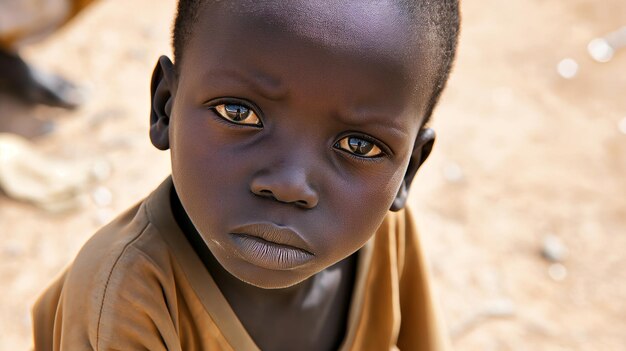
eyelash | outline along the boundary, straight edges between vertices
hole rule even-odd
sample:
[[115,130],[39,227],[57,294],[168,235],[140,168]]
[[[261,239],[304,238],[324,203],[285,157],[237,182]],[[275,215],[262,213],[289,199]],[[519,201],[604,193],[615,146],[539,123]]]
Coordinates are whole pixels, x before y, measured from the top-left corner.
[[[253,104],[242,100],[231,98],[220,98],[203,104],[215,114],[218,121],[230,127],[237,128],[246,128],[250,127],[255,128],[262,129],[264,125],[260,109]],[[392,154],[387,146],[374,138],[368,135],[355,132],[348,132],[340,136],[333,144],[333,149],[337,150],[343,155],[360,162],[380,162],[385,158]],[[244,124],[233,122],[222,116],[216,109],[217,106],[229,104],[236,105],[240,105],[249,109],[254,112],[260,121],[260,125]],[[364,140],[373,144],[380,149],[381,153],[380,155],[369,157],[360,156],[337,146],[342,139],[351,137],[355,137]]]
[[[212,100],[204,104],[204,106],[215,114],[217,121],[222,123],[229,127],[238,128],[251,128],[249,127],[260,129],[264,127],[263,121],[262,114],[256,111],[260,111],[260,109],[252,103],[234,98],[217,98],[219,99]],[[230,105],[240,105],[244,107],[249,109],[256,114],[257,118],[259,119],[260,125],[238,123],[231,121],[224,117],[218,112],[216,108],[221,105]]]
[[[379,162],[383,161],[385,157],[387,157],[392,154],[389,149],[386,145],[372,137],[368,135],[352,132],[341,135],[333,144],[333,148],[340,152],[344,155],[349,157],[357,161],[364,162]],[[381,150],[381,154],[373,157],[366,157],[360,156],[343,149],[336,146],[341,140],[348,137],[356,137],[362,139],[375,145]]]

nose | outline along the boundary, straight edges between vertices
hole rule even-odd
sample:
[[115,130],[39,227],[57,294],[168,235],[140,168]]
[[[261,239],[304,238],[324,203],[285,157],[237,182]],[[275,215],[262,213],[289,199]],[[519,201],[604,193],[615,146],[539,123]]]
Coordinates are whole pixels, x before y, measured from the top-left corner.
[[255,175],[250,184],[251,191],[256,195],[267,198],[273,199],[279,202],[295,205],[302,208],[311,209],[317,206],[319,200],[319,196],[316,190],[310,185],[305,171],[294,166],[262,171]]

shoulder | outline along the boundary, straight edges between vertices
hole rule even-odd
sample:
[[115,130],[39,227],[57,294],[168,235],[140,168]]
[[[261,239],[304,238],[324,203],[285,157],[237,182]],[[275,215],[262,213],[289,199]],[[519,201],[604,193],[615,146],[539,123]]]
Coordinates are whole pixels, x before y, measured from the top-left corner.
[[112,222],[97,232],[82,248],[68,270],[64,284],[64,293],[71,294],[77,292],[81,295],[89,294],[89,302],[93,304],[95,309],[102,310],[102,305],[113,299],[122,295],[122,290],[126,291],[136,287],[139,281],[146,287],[149,283],[158,284],[163,277],[161,273],[168,265],[168,248],[158,231],[149,221],[146,212],[144,202],[125,212]]
[[395,212],[389,211],[383,220],[376,234],[377,237],[383,237],[390,241],[392,246],[402,249],[407,243],[407,241],[414,241],[418,239],[417,229],[412,211],[408,206],[407,208]]
[[76,283],[84,286],[87,282],[89,287],[95,288],[99,287],[103,288],[113,271],[125,268],[129,264],[128,259],[137,256],[133,249],[146,233],[149,225],[143,204],[141,203],[128,210],[113,221],[94,234],[81,249],[68,270],[66,280],[66,284]]
[[375,251],[385,251],[389,257],[393,257],[392,261],[397,265],[398,272],[403,273],[407,255],[422,255],[419,241],[419,237],[412,211],[408,206],[406,208],[396,212],[389,211],[385,217],[378,230],[375,237]]
[[163,183],[145,199],[123,213],[96,233],[85,243],[72,264],[68,272],[68,280],[93,281],[96,286],[101,286],[103,282],[110,280],[117,271],[132,271],[144,264],[146,260],[153,261],[159,256],[166,255],[167,246],[155,223],[155,215],[151,215],[150,208],[158,209],[157,217],[167,216],[169,212],[169,192],[172,184],[168,179]]
[[[165,216],[168,212],[167,194],[170,182],[166,182],[143,201],[125,212],[90,238],[67,270],[39,299],[33,309],[36,349],[50,349],[51,344],[57,349],[160,349],[164,340],[177,340],[169,317],[176,304],[176,291],[175,266],[171,249],[165,241],[169,227],[164,229],[155,224],[154,211],[158,211],[157,216]],[[153,211],[149,211],[150,203]]]
[[[165,285],[173,285],[172,263],[169,258],[168,249],[161,236],[148,219],[143,204],[134,207],[100,230],[85,244],[64,276],[57,311],[63,318],[55,320],[55,328],[58,323],[70,329],[69,333],[80,339],[88,340],[96,349],[120,340],[134,340],[134,338],[122,338],[122,334],[148,328],[154,324],[153,316],[164,316],[168,313],[164,295]],[[138,333],[147,337],[151,335],[148,331]]]

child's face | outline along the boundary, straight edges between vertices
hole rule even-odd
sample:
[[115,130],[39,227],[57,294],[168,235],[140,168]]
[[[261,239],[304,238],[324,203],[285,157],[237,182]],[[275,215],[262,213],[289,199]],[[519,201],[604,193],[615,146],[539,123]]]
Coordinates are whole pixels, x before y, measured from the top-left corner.
[[426,60],[416,49],[403,17],[390,6],[358,1],[332,2],[303,0],[284,2],[254,2],[254,10],[228,2],[220,2],[203,10],[186,47],[177,78],[171,78],[169,106],[164,107],[169,118],[166,132],[171,150],[174,184],[185,210],[219,263],[234,276],[257,287],[276,288],[291,286],[336,263],[359,249],[372,236],[392,204],[403,181],[409,181],[413,176],[406,177],[410,159],[419,163],[419,148],[433,139],[415,143],[430,87],[425,74]]

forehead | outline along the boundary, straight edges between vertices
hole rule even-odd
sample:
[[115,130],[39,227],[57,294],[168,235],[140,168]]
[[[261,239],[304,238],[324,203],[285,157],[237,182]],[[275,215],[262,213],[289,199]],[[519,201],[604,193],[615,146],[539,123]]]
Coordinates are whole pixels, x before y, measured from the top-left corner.
[[267,1],[257,2],[243,6],[238,1],[225,3],[221,6],[216,6],[215,10],[226,16],[236,13],[248,19],[250,24],[257,28],[268,30],[274,29],[295,34],[303,41],[314,42],[324,46],[341,48],[345,50],[374,51],[382,51],[398,47],[393,44],[408,43],[413,37],[406,29],[411,27],[411,20],[391,1],[379,1],[375,2],[361,1],[299,1],[294,1]]
[[[410,93],[416,101],[424,101],[430,96],[432,77],[436,69],[429,54],[433,45],[429,42],[427,31],[422,30],[418,18],[407,14],[407,10],[396,0],[371,1],[355,0],[336,1],[302,0],[281,1],[273,0],[261,1],[240,0],[211,2],[201,9],[186,51],[192,50],[206,58],[206,63],[213,62],[217,49],[223,58],[222,65],[236,64],[232,60],[241,58],[243,63],[260,63],[264,66],[292,64],[302,58],[314,57],[327,64],[328,72],[337,71],[356,71],[357,66],[371,75],[379,75],[381,88],[387,83],[402,83],[406,93]],[[360,84],[359,79],[355,79],[353,84]],[[261,57],[268,54],[272,57]]]

